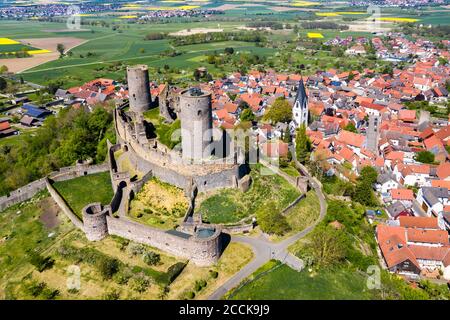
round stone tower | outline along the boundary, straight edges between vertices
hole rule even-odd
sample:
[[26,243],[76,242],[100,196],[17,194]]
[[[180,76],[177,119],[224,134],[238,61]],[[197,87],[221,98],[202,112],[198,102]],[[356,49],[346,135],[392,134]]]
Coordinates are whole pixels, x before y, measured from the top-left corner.
[[129,92],[129,96],[130,110],[136,112],[142,112],[147,111],[150,107],[152,102],[151,97],[149,81],[148,67],[145,65],[138,65],[131,67],[127,67],[127,77]]
[[82,213],[83,217],[83,221],[84,231],[88,240],[93,241],[97,241],[102,239],[108,235],[107,216],[109,211],[109,207],[104,207],[99,203],[92,203],[83,208]]
[[193,248],[192,255],[190,260],[199,266],[209,266],[214,265],[218,261],[221,254],[222,248],[222,237],[221,228],[216,225],[197,225],[195,228],[193,237],[191,238],[192,240]]
[[205,159],[211,156],[212,128],[212,110],[211,93],[203,91],[198,88],[191,88],[180,92],[179,107],[180,111],[179,114],[181,123],[182,145],[182,154],[184,159],[191,159],[196,160]]

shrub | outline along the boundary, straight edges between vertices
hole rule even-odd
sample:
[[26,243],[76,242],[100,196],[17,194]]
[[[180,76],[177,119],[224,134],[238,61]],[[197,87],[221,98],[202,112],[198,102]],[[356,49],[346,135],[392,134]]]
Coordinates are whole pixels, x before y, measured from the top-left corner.
[[145,253],[144,253],[142,257],[144,262],[149,265],[157,265],[160,261],[160,255],[152,251],[150,251]]
[[142,276],[136,276],[138,277],[134,277],[130,282],[130,285],[131,289],[137,292],[142,293],[146,291],[149,287],[150,286],[150,282],[146,277]]
[[49,288],[45,282],[41,282],[33,281],[32,282],[27,285],[26,285],[25,289],[27,293],[36,298],[41,298],[46,300],[50,300],[54,299],[58,296],[60,292],[58,290]]
[[120,298],[120,292],[114,289],[110,290],[112,291],[107,292],[103,295],[103,299],[106,300],[119,300]]
[[218,272],[213,270],[209,270],[209,274],[211,278],[216,279],[218,276]]
[[54,260],[49,257],[44,257],[37,253],[32,252],[31,254],[30,252],[30,258],[29,262],[34,266],[35,266],[38,271],[41,272],[47,269],[52,267],[54,263]]
[[205,280],[201,279],[202,280],[197,280],[194,285],[194,290],[197,292],[201,291],[203,288],[207,286],[207,282]]
[[116,274],[119,270],[119,261],[116,259],[110,258],[104,257],[106,258],[101,259],[98,265],[98,268],[104,280],[105,279],[111,279],[115,273]]
[[130,243],[127,248],[127,251],[130,255],[135,256],[143,254],[145,251],[145,246],[141,245],[143,244]]
[[195,293],[192,291],[190,291],[186,293],[186,297],[189,299],[193,299],[195,297]]

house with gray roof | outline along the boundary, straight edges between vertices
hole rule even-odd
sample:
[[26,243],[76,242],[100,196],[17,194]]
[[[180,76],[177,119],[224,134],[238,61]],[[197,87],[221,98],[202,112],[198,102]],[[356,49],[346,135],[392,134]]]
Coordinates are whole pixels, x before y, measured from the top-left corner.
[[421,205],[422,209],[426,212],[428,216],[432,216],[432,215],[437,217],[440,213],[444,211],[444,207],[450,205],[449,197],[450,193],[447,188],[425,187],[421,187],[417,195],[417,202]]

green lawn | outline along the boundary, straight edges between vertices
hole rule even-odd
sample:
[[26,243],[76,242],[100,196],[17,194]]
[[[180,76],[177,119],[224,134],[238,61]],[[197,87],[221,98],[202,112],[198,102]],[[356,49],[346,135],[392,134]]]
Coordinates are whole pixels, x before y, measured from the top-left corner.
[[[288,300],[360,300],[372,299],[372,293],[366,288],[366,278],[362,275],[353,271],[342,269],[326,271],[320,271],[316,273],[310,273],[306,270],[298,272],[285,265],[283,265],[240,288],[231,298],[237,300],[275,300],[279,299]],[[268,265],[275,265],[275,262],[269,262]],[[257,271],[253,276],[260,273],[262,271]],[[263,270],[271,269],[267,267]]]
[[90,203],[96,202],[100,202],[103,204],[109,204],[113,196],[113,191],[111,185],[110,175],[108,171],[100,173],[92,174],[65,181],[55,182],[54,185],[55,189],[60,193],[74,213],[81,217],[81,211],[83,207]]
[[292,186],[283,178],[275,174],[267,175],[261,175],[259,171],[258,167],[254,167],[251,173],[253,181],[250,189],[244,193],[236,189],[222,189],[215,194],[205,199],[197,207],[197,211],[202,213],[204,219],[212,223],[234,223],[255,213],[266,206],[269,202],[273,201],[277,204],[277,209],[281,210],[286,207],[300,195],[299,191]]
[[296,177],[300,176],[300,174],[297,169],[292,166],[289,166],[285,167],[281,167],[281,170],[287,174],[291,176]]
[[302,230],[315,222],[319,216],[320,212],[320,205],[319,200],[314,190],[307,191],[306,198],[303,199],[288,212],[286,216],[288,224],[289,224],[294,232]]

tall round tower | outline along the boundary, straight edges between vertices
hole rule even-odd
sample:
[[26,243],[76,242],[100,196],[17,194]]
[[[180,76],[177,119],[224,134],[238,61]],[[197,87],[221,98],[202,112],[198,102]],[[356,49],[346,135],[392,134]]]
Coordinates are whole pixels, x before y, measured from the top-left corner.
[[82,209],[83,225],[84,231],[88,240],[93,241],[97,241],[102,239],[108,235],[107,216],[109,209],[108,207],[104,207],[99,203],[93,203],[86,206]]
[[145,65],[138,65],[131,67],[127,67],[127,77],[129,92],[129,96],[130,110],[136,112],[142,112],[146,111],[150,108],[151,102],[151,97],[149,81],[148,67]]
[[184,159],[191,159],[195,160],[206,159],[211,155],[212,129],[212,110],[211,93],[203,91],[198,88],[191,88],[181,92],[179,101],[182,141],[182,154]]

